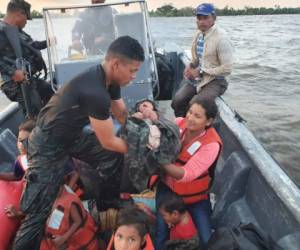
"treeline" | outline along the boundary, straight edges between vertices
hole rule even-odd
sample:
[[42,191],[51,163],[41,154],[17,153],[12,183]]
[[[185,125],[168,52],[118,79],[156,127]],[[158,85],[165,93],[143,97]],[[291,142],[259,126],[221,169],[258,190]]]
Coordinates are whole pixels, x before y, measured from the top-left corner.
[[[280,6],[276,6],[273,8],[268,8],[262,7],[260,8],[246,7],[243,9],[235,9],[231,7],[226,6],[225,8],[221,9],[216,8],[216,12],[218,16],[224,16],[247,15],[266,15],[289,14],[300,14],[300,7],[296,8],[281,8]],[[149,12],[150,16],[155,17],[169,17],[190,16],[194,16],[195,14],[195,9],[191,7],[186,7],[179,9],[175,8],[172,4],[169,4],[161,6],[154,11]]]
[[[270,8],[260,7],[261,8],[246,7],[243,9],[235,9],[231,7],[226,6],[225,8],[221,9],[216,8],[216,12],[218,16],[224,16],[247,15],[266,15],[289,14],[300,14],[300,7],[296,8],[282,8],[279,6],[275,6],[274,8]],[[152,11],[148,11],[151,17],[170,17],[191,16],[195,16],[195,9],[191,7],[186,7],[178,9],[171,4],[166,4]],[[34,9],[31,13],[32,18],[41,18],[44,16],[39,12]],[[0,18],[4,18],[4,14],[0,12]]]
[[[31,17],[34,18],[43,18],[43,17],[42,13],[39,12],[35,10],[34,9],[31,13]],[[3,18],[5,14],[4,14],[0,12],[0,18]]]

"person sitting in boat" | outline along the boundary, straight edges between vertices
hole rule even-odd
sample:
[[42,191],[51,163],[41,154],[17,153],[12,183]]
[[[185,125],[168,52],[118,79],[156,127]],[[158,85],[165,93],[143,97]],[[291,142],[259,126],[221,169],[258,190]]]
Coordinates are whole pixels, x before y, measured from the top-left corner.
[[87,212],[79,198],[68,185],[63,185],[60,189],[58,196],[52,208],[51,214],[48,218],[46,225],[44,237],[40,246],[40,250],[71,249],[75,249],[98,250],[99,248],[97,237],[97,227],[90,214]]
[[[149,100],[144,100],[137,103],[136,108],[136,113],[129,117],[120,132],[120,136],[125,139],[128,145],[128,153],[125,154],[122,175],[121,192],[139,193],[147,189],[148,180],[150,176],[160,170],[160,165],[173,162],[176,158],[180,151],[180,142],[179,129],[174,122],[170,121],[159,115],[153,102]],[[124,184],[126,184],[127,188],[123,188]]]
[[26,155],[26,141],[28,137],[30,132],[33,128],[35,126],[35,122],[32,120],[26,120],[25,122],[21,123],[19,127],[19,131],[17,141],[17,147],[20,153],[13,165],[12,171],[5,173],[0,173],[0,219],[1,223],[0,234],[1,249],[9,249],[12,241],[18,228],[20,225],[20,219],[13,219],[11,217],[22,218],[24,214],[19,211],[20,199],[24,186],[25,179],[23,177],[28,167]]
[[[177,159],[174,164],[166,164],[161,167],[166,176],[158,183],[156,197],[157,210],[163,200],[167,199],[168,195],[173,192],[182,197],[193,219],[198,231],[200,242],[205,246],[211,234],[211,224],[210,220],[211,212],[211,205],[208,192],[210,186],[212,174],[217,162],[222,146],[222,142],[216,131],[212,126],[213,121],[217,114],[218,110],[216,105],[213,99],[203,99],[199,96],[196,96],[191,100],[189,109],[184,118],[177,118],[176,122],[180,129],[180,133],[182,145],[181,151]],[[164,249],[165,242],[169,234],[168,226],[163,220],[162,216],[158,212],[156,227],[156,250]]]
[[118,215],[117,224],[115,231],[109,243],[107,250],[154,250],[154,249],[149,233],[149,222],[146,214],[140,209],[134,206],[128,207],[120,210]]
[[[71,189],[75,192],[78,197],[82,194],[82,189],[78,189],[77,182],[79,179],[79,173],[75,170],[73,160],[69,160],[65,166],[65,176],[66,182]],[[11,218],[17,218],[21,219],[26,215],[18,208],[19,207],[12,204],[8,204],[5,208],[6,215]],[[20,164],[25,171],[24,170],[23,177],[25,174],[26,169],[28,169],[28,163],[26,155],[26,151],[25,154],[22,159],[21,157],[21,162]],[[20,180],[20,178],[16,179],[14,180]],[[26,181],[24,177],[24,182]],[[13,180],[11,179],[11,181],[15,181]]]
[[159,211],[170,230],[169,241],[166,242],[166,249],[170,249],[170,250],[174,249],[183,250],[187,249],[192,250],[199,250],[199,244],[198,233],[195,225],[190,214],[187,209],[185,204],[182,198],[176,194],[172,194],[169,196],[159,204]]
[[[110,44],[115,38],[113,18],[113,9],[109,6],[101,6],[103,7],[92,8],[88,8],[81,14],[79,18],[76,22],[73,28],[72,33],[72,48],[78,51],[85,49],[87,55],[99,55],[99,53],[105,53],[108,48]],[[91,3],[94,4],[100,4],[105,3],[105,0],[92,0]]]
[[[26,181],[24,177],[26,172],[28,168],[27,153],[26,149],[27,145],[27,141],[31,131],[35,128],[36,121],[32,119],[28,119],[21,123],[19,127],[17,142],[17,147],[20,154],[17,158],[14,164],[13,168],[14,172],[0,173],[0,180],[9,181],[18,181],[22,180],[22,183],[19,183],[23,186],[25,181]],[[77,187],[76,184],[79,178],[79,173],[75,170],[74,165],[72,160],[69,160],[65,166],[65,174],[69,173],[68,174],[68,181],[72,186]],[[24,217],[24,213],[20,210],[13,204],[7,204],[4,209],[8,217],[15,218],[20,218]]]
[[[126,105],[121,97],[121,88],[136,78],[136,74],[144,60],[144,50],[138,41],[128,36],[118,37],[110,46],[103,62],[93,66],[76,76],[57,91],[40,113],[37,120],[37,125],[30,135],[28,142],[28,155],[29,165],[27,183],[21,201],[21,209],[26,215],[20,228],[14,243],[14,249],[38,249],[47,217],[56,198],[63,179],[64,167],[70,156],[86,162],[95,172],[96,181],[95,190],[99,187],[97,204],[100,210],[106,210],[111,201],[119,198],[120,176],[122,165],[123,155],[128,149],[126,142],[114,134],[112,119],[110,115],[110,110],[120,124],[124,124],[127,117]],[[89,121],[93,131],[86,134],[83,129]],[[30,226],[34,223],[34,227]]]
[[189,102],[195,94],[205,98],[215,98],[221,95],[226,91],[228,84],[225,77],[231,73],[233,64],[233,51],[231,43],[226,34],[215,22],[216,20],[216,14],[214,6],[209,3],[202,3],[196,9],[197,26],[199,30],[196,35],[193,42],[191,51],[192,53],[192,62],[188,64],[184,71],[184,78],[182,85],[173,98],[171,105],[174,111],[176,117],[180,117],[184,116],[187,110]]
[[26,153],[26,147],[25,149],[27,139],[28,139],[30,133],[33,129],[35,126],[35,120],[29,119],[20,124],[19,128],[18,129],[17,148],[18,148],[20,154],[17,158],[14,164],[13,168],[13,172],[1,173],[0,174],[0,180],[9,181],[18,181],[22,179],[28,167]]

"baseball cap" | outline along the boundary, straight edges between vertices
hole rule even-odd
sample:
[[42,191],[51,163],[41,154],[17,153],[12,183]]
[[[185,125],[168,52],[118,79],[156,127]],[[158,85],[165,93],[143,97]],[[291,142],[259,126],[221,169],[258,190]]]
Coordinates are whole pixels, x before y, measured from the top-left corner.
[[28,20],[32,20],[30,10],[31,6],[32,5],[27,2],[23,0],[11,0],[8,4],[8,9],[9,7],[12,8],[19,9],[24,11],[26,15]]
[[210,15],[215,14],[215,9],[213,5],[209,3],[202,3],[204,4],[200,4],[196,9],[196,15],[203,15],[207,16]]

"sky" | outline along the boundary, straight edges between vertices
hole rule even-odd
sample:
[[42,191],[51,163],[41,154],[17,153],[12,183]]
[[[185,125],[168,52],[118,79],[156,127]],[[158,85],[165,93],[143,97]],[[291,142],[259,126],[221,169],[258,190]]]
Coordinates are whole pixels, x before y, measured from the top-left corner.
[[[245,6],[258,7],[273,7],[278,4],[281,7],[300,7],[300,0],[263,0],[265,1],[259,0],[211,0],[207,1],[191,0],[186,1],[180,0],[172,0],[174,1],[166,0],[147,0],[148,10],[154,10],[161,6],[165,4],[173,4],[173,6],[177,8],[188,7],[195,7],[202,2],[210,2],[214,4],[218,8],[224,8],[227,4],[227,6],[235,8],[235,9],[242,8]],[[32,10],[36,10],[40,11],[43,7],[64,6],[72,4],[80,5],[88,4],[92,1],[88,0],[27,0],[32,6]],[[5,13],[6,6],[9,0],[0,0],[0,12]],[[113,0],[105,0],[109,2]]]

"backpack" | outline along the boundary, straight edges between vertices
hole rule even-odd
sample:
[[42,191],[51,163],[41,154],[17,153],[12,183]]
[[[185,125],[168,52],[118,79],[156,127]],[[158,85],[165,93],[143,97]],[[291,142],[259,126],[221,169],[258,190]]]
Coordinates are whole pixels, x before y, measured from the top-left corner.
[[284,250],[277,245],[273,239],[259,228],[252,223],[247,224],[241,224],[236,227],[222,227],[217,229],[211,236],[208,242],[207,250]]

